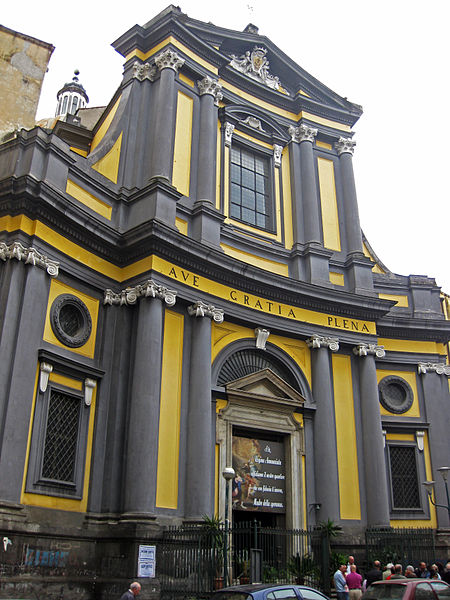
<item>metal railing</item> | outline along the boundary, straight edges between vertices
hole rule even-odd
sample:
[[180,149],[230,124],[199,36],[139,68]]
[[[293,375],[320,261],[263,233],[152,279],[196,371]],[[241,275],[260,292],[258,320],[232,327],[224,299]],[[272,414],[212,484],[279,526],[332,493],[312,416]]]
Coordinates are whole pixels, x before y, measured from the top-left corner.
[[433,529],[384,528],[377,529],[373,528],[366,529],[366,556],[368,564],[372,563],[375,560],[380,560],[382,564],[393,563],[400,563],[404,567],[410,564],[416,566],[421,561],[425,561],[428,565],[435,560],[435,533]]

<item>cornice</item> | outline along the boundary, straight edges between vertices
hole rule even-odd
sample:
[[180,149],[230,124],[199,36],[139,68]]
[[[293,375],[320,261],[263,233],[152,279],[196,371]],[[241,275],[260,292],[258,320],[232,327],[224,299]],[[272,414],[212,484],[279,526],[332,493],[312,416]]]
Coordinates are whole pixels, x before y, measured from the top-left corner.
[[422,319],[410,317],[401,317],[397,315],[395,316],[385,316],[380,319],[377,324],[377,329],[379,337],[388,338],[435,341],[441,343],[447,343],[450,339],[450,322],[443,319]]

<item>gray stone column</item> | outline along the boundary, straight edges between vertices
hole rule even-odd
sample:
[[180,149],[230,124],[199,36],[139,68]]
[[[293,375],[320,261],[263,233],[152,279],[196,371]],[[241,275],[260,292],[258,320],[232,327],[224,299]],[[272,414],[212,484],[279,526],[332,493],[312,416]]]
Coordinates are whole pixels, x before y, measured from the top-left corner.
[[[31,413],[38,360],[37,350],[42,342],[50,282],[50,277],[58,274],[59,264],[49,260],[33,248],[25,248],[18,241],[8,246],[3,243],[0,248],[0,259],[13,261],[17,260],[28,264],[14,265],[24,270],[25,274],[17,272],[12,279],[21,287],[17,290],[21,295],[17,308],[8,306],[4,317],[12,317],[16,321],[3,323],[2,333],[1,360],[5,359],[9,361],[10,369],[6,379],[9,384],[2,392],[3,407],[2,422],[2,434],[0,452],[2,464],[0,475],[0,498],[12,502],[19,502],[21,494]],[[7,300],[15,300],[12,294]]]
[[[303,230],[305,246],[303,252],[306,260],[305,265],[305,273],[307,281],[320,285],[330,285],[328,260],[333,253],[323,248],[320,215],[321,211],[317,183],[313,145],[318,130],[309,126],[302,124],[298,127],[290,127],[289,131],[293,142],[299,144],[300,176]],[[300,215],[296,215],[297,222]]]
[[134,304],[140,296],[136,329],[135,350],[129,407],[127,445],[125,461],[124,492],[124,510],[128,519],[137,519],[153,518],[156,499],[156,479],[158,444],[162,351],[164,303],[172,307],[175,303],[175,293],[149,280],[146,284],[125,290],[125,298],[128,304]]
[[154,144],[152,152],[152,159],[151,178],[160,177],[169,180],[171,179],[173,146],[176,116],[177,96],[175,90],[175,74],[185,61],[171,49],[166,49],[156,56],[155,60],[156,66],[160,73],[157,103],[156,109],[154,113]]
[[189,394],[189,402],[187,420],[187,445],[185,515],[187,519],[198,520],[204,515],[209,515],[213,514],[214,448],[213,431],[211,425],[211,413],[212,409],[211,392],[211,319],[218,323],[223,322],[223,311],[201,301],[197,302],[188,308],[189,315],[193,316],[191,346]]
[[330,519],[336,523],[340,521],[340,509],[336,434],[332,376],[332,368],[330,352],[336,352],[339,348],[338,338],[330,338],[314,335],[306,341],[311,351],[312,373],[312,388],[313,398],[317,408],[314,417],[314,459],[316,496],[313,502],[320,503],[320,510],[316,512],[316,519],[321,522]]
[[389,526],[390,522],[390,516],[383,436],[381,419],[375,358],[381,358],[385,356],[384,347],[373,344],[361,343],[352,349],[354,353],[359,358],[360,402],[361,410],[363,451],[367,516],[367,523],[368,527]]
[[204,243],[209,243],[215,246],[220,246],[220,226],[224,218],[215,208],[216,180],[216,160],[217,126],[218,115],[217,110],[218,102],[222,98],[221,85],[213,78],[208,76],[197,82],[200,95],[200,122],[199,145],[197,173],[197,195],[193,210],[193,219],[192,226],[194,239]]
[[[447,499],[443,480],[437,469],[444,466],[450,466],[450,410],[441,410],[448,402],[448,383],[447,378],[450,374],[450,367],[442,364],[426,363],[419,363],[418,370],[422,382],[426,415],[424,415],[430,426],[429,433],[429,442],[432,470],[432,478],[435,482],[434,491],[434,499],[437,504],[447,506]],[[450,524],[447,510],[443,508],[436,508],[439,528],[448,528]]]

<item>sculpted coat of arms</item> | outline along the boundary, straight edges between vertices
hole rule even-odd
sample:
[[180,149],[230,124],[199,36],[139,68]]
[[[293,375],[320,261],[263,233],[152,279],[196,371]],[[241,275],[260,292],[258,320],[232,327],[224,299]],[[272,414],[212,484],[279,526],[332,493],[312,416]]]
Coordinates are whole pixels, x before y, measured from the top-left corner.
[[251,52],[249,51],[239,57],[232,55],[232,60],[230,64],[232,67],[257,81],[264,84],[272,89],[279,91],[285,94],[288,93],[281,85],[278,77],[271,75],[269,71],[269,62],[266,56],[267,52],[265,48],[255,46]]

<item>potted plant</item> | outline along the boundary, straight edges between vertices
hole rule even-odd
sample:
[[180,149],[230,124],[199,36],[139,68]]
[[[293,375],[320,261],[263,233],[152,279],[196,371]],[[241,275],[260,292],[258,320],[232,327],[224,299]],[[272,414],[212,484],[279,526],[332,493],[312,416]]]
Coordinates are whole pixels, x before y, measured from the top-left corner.
[[211,560],[214,566],[215,573],[214,580],[214,589],[221,589],[224,587],[223,566],[224,539],[223,522],[219,516],[213,516],[203,515],[203,528],[207,537],[208,543],[211,549]]
[[297,551],[296,555],[292,556],[288,564],[288,569],[291,574],[295,579],[295,583],[301,585],[305,585],[305,578],[309,576],[315,576],[319,574],[319,568],[314,562],[312,558],[309,554],[301,555]]
[[250,580],[249,573],[249,562],[250,564],[248,552],[247,550],[242,550],[239,554],[237,560],[238,577],[241,584],[248,584]]

